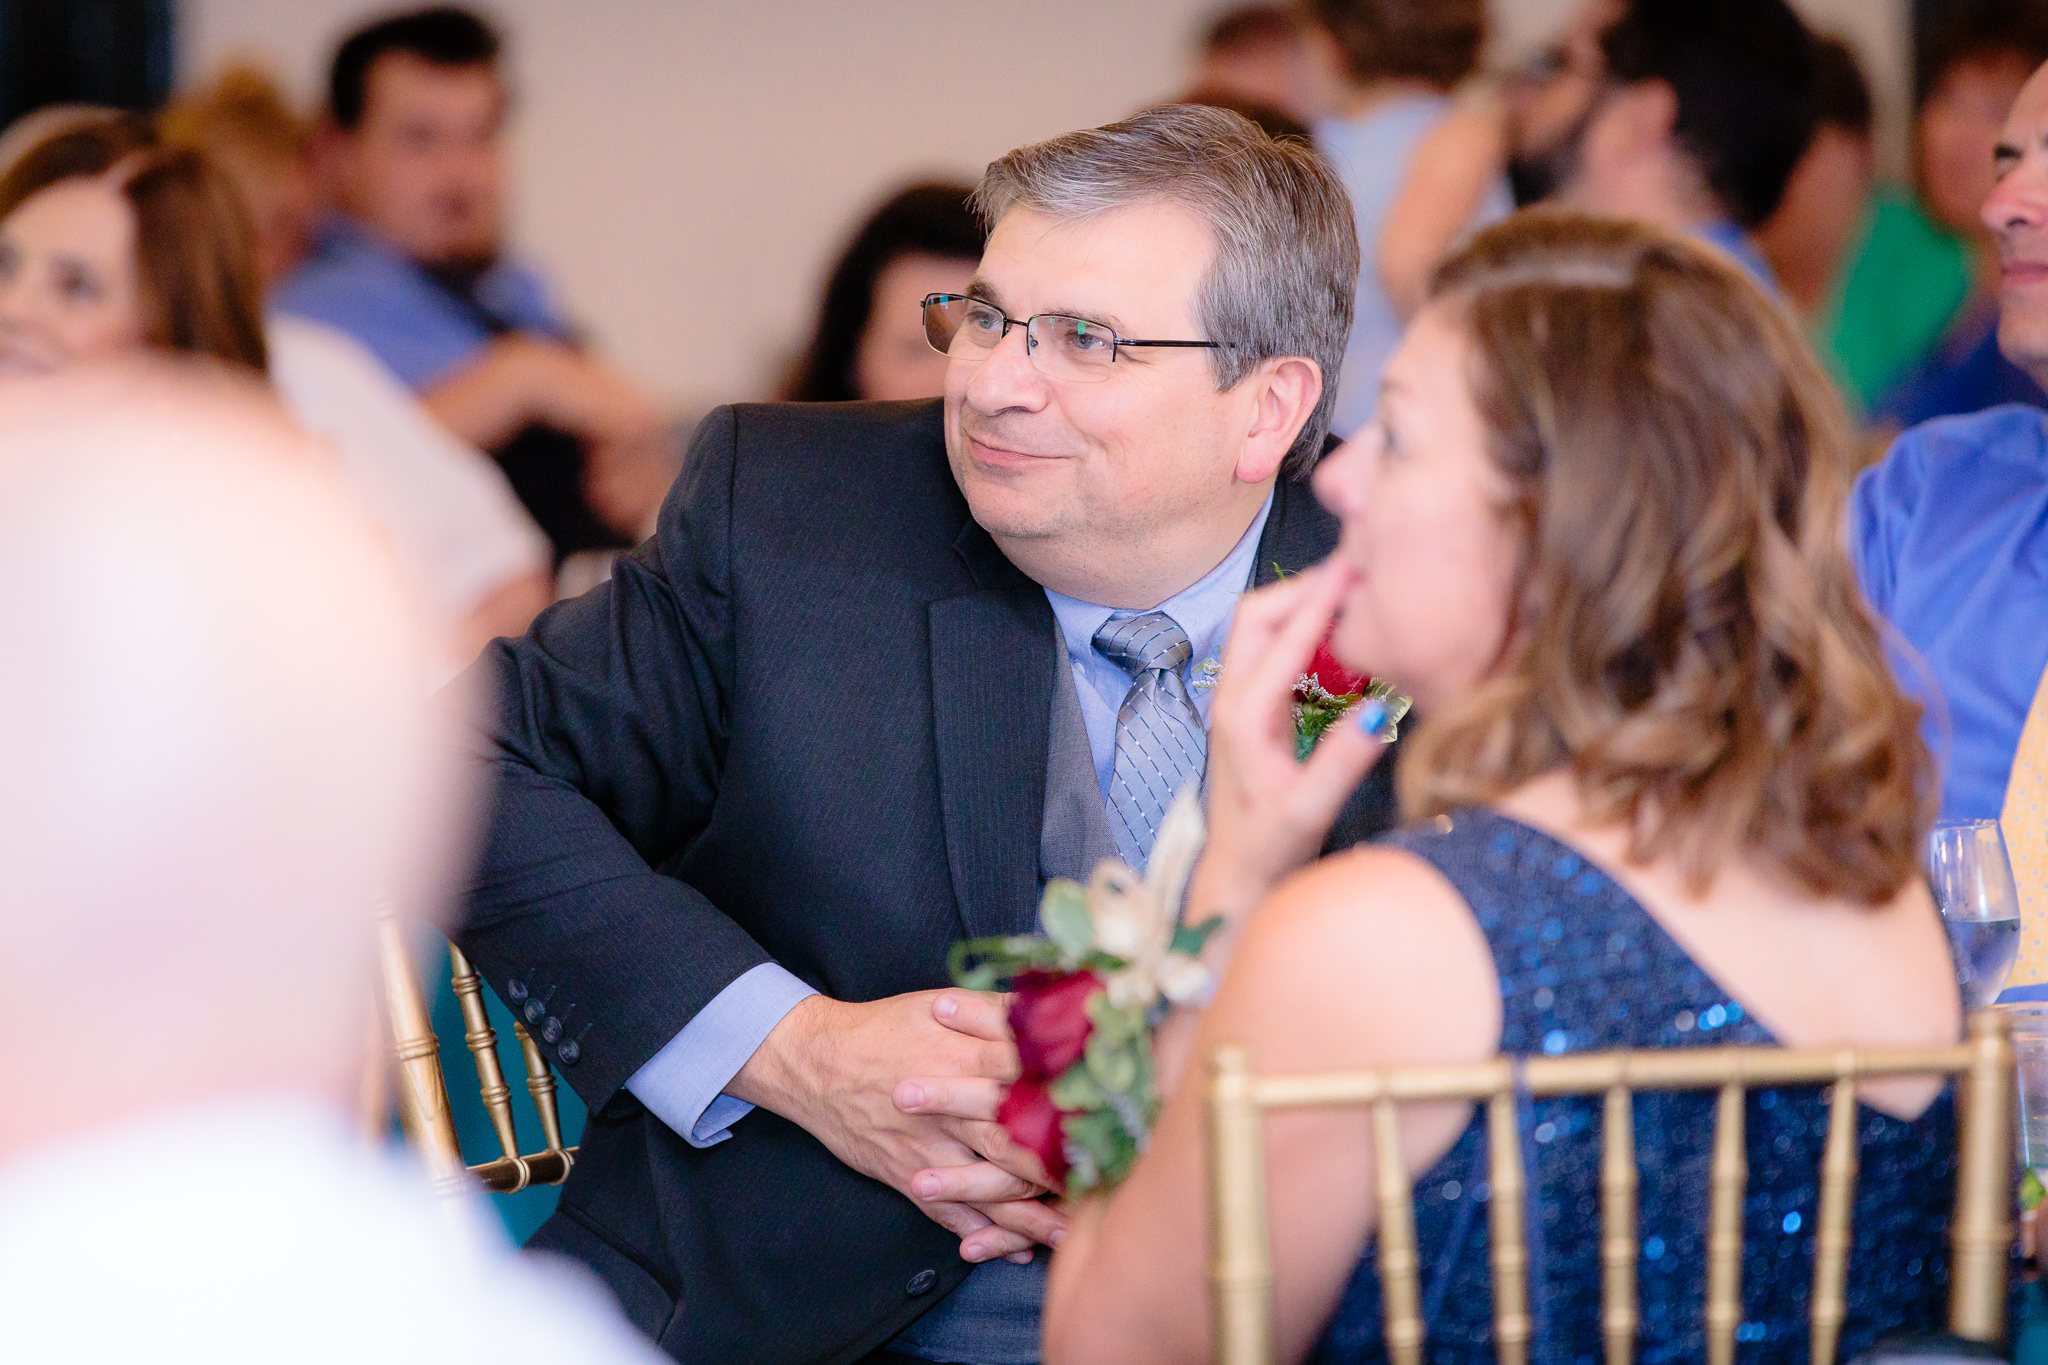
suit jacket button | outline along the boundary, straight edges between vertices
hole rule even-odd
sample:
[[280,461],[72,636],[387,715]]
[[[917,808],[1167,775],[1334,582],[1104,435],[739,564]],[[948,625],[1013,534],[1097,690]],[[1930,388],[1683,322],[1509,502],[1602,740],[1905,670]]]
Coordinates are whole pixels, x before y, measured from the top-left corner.
[[538,1023],[546,1014],[546,1007],[539,999],[529,999],[525,1004],[523,1012],[526,1021],[530,1024]]
[[562,1042],[557,1050],[557,1058],[562,1065],[574,1065],[580,1058],[580,1047],[576,1040],[570,1039]]
[[937,1276],[934,1270],[928,1268],[919,1271],[906,1283],[906,1293],[911,1296],[921,1295],[929,1291],[936,1282]]
[[543,1042],[551,1045],[556,1043],[562,1038],[563,1028],[561,1020],[557,1017],[550,1016],[545,1021],[540,1030],[540,1035]]
[[507,997],[509,1001],[515,1004],[523,1001],[528,997],[529,991],[525,982],[516,978],[508,981],[507,986]]

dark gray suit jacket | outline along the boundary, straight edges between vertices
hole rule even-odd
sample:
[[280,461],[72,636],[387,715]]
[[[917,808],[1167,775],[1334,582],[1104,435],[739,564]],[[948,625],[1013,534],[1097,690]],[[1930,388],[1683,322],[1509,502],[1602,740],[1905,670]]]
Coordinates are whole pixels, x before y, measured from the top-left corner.
[[[771,959],[834,998],[859,1002],[944,985],[948,945],[961,937],[1030,931],[1035,924],[1057,654],[1049,602],[972,520],[947,465],[937,402],[908,404],[770,405],[721,408],[704,421],[653,540],[622,562],[609,585],[544,613],[525,640],[495,643],[471,672],[498,715],[480,748],[494,772],[495,806],[459,943],[498,992],[539,1003],[533,1028],[593,1115],[558,1212],[533,1243],[587,1261],[609,1284],[632,1319],[681,1361],[846,1362],[891,1339],[968,1273],[953,1239],[892,1190],[843,1166],[803,1130],[763,1110],[742,1119],[728,1142],[696,1150],[638,1105],[622,1084],[737,976]],[[1333,549],[1337,527],[1300,483],[1281,484],[1258,551],[1259,580],[1313,563]],[[1384,829],[1393,814],[1388,762],[1381,765],[1348,805],[1330,844],[1344,846]]]

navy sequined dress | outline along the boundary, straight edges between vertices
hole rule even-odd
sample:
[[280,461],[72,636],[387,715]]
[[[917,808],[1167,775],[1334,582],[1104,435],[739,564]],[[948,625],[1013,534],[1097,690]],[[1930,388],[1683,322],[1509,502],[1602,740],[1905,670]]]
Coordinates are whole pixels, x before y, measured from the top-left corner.
[[[1620,885],[1565,844],[1498,813],[1479,810],[1387,839],[1437,867],[1469,905],[1495,956],[1503,1000],[1503,1053],[1532,1056],[1607,1049],[1776,1043]],[[1954,1107],[1947,1091],[1917,1120],[1905,1123],[1864,1107],[1842,1358],[1899,1329],[1932,1329],[1945,1321],[1948,1223],[1953,1204]],[[1750,1093],[1739,1361],[1805,1361],[1820,1167],[1828,1105],[1818,1089],[1791,1088]],[[1529,1193],[1531,1360],[1537,1365],[1596,1365],[1603,1357],[1600,1332],[1599,1195],[1600,1099],[1523,1101],[1522,1130]],[[1714,1123],[1712,1094],[1638,1094],[1633,1107],[1639,1166],[1639,1359],[1646,1365],[1703,1360],[1708,1178]],[[1485,1129],[1477,1115],[1446,1155],[1417,1180],[1414,1194],[1429,1361],[1492,1362]],[[1370,1244],[1311,1360],[1328,1363],[1383,1360],[1380,1284]]]

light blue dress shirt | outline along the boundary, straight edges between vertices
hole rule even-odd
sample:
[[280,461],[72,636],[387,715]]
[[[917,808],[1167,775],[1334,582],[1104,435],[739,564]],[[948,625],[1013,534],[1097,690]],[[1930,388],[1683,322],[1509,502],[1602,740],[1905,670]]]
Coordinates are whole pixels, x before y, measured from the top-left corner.
[[1999,818],[2021,730],[2048,663],[2048,415],[2031,406],[2009,405],[1966,416],[1937,419],[1902,434],[1883,461],[1858,476],[1849,514],[1850,551],[1864,594],[1909,650],[1889,650],[1900,686],[1927,707],[1921,728],[1940,769],[1943,819]]
[[[492,341],[495,334],[487,319],[455,299],[406,254],[352,219],[337,215],[322,223],[314,254],[276,287],[268,303],[279,311],[328,324],[355,337],[416,392],[433,385]],[[483,273],[474,288],[479,302],[508,329],[566,340],[573,330],[557,311],[539,274],[517,261],[503,260]]]
[[[731,1127],[753,1107],[721,1092],[790,1009],[815,991],[780,965],[763,962],[731,982],[625,1084],[652,1113],[694,1146],[706,1147],[729,1138]],[[1100,786],[1106,794],[1114,761],[1116,715],[1132,682],[1128,675],[1092,649],[1092,636],[1108,618],[1144,614],[1087,604],[1047,589],[1046,593],[1065,640]],[[1238,601],[1253,580],[1258,545],[1273,502],[1270,495],[1228,557],[1201,580],[1157,606],[1185,630],[1193,648],[1186,678],[1197,681],[1201,661],[1218,658]],[[1190,694],[1206,725],[1211,690],[1191,685]]]

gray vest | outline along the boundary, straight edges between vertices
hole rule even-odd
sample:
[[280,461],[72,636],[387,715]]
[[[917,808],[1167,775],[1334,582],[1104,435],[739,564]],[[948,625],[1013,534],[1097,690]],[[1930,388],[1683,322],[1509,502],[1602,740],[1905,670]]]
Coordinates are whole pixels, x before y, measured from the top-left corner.
[[[889,1344],[892,1350],[930,1360],[972,1365],[1035,1365],[1039,1357],[1039,1319],[1048,1253],[1041,1247],[1030,1265],[1020,1266],[1000,1260],[981,1265],[943,1301]],[[1099,860],[1117,855],[1063,636],[1054,628],[1056,677],[1048,747],[1048,768],[1041,842],[1041,881],[1063,876],[1086,882]]]

